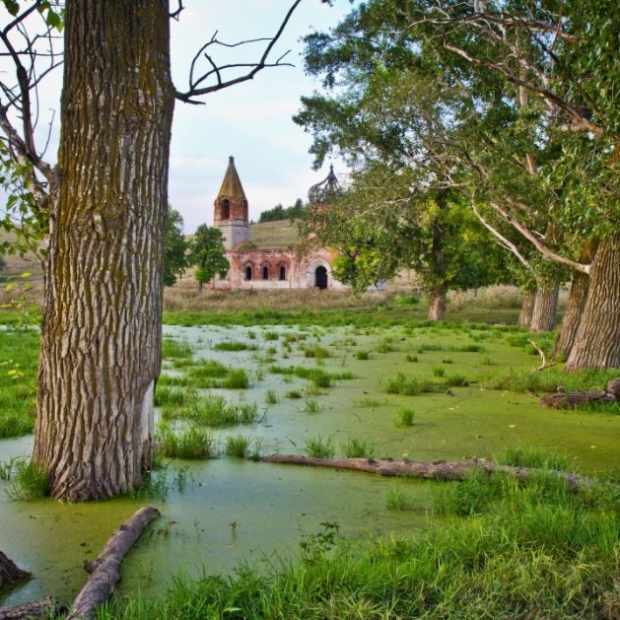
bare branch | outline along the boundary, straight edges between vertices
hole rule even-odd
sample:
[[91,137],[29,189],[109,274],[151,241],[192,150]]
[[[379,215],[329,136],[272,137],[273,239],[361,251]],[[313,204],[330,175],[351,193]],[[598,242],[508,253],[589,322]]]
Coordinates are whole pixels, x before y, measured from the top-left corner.
[[[284,53],[273,62],[268,60],[276,44],[280,39],[292,16],[303,0],[295,0],[286,14],[277,31],[273,37],[250,39],[234,43],[227,43],[217,40],[217,31],[211,39],[200,48],[194,57],[190,66],[189,85],[188,90],[184,92],[176,91],[176,98],[187,103],[198,104],[202,103],[197,98],[252,79],[258,73],[266,68],[293,66],[290,62],[283,62],[290,50]],[[268,42],[259,60],[254,63],[234,63],[218,66],[212,57],[207,53],[207,49],[214,45],[229,48],[234,48],[259,42]],[[196,79],[195,75],[196,65],[201,58],[205,59],[211,67]],[[244,68],[250,70],[242,75],[228,79],[224,79],[223,72]],[[206,86],[201,86],[214,76],[216,83]]]

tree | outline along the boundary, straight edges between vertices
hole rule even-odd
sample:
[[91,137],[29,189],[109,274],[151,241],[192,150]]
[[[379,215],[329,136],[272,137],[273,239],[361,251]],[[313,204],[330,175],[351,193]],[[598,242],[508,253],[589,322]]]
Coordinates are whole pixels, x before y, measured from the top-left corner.
[[176,282],[178,277],[182,275],[188,266],[188,259],[187,255],[188,245],[183,234],[183,219],[179,212],[173,209],[168,208],[165,225],[164,252],[164,265],[163,282],[165,286],[173,286]]
[[302,218],[305,214],[306,210],[302,199],[298,198],[293,206],[285,208],[280,204],[276,205],[274,208],[261,212],[259,221],[262,222],[286,220],[294,220]]
[[[324,75],[324,85],[338,96],[306,98],[298,120],[316,133],[313,149],[319,161],[334,144],[358,156],[368,149],[384,153],[408,135],[406,155],[418,165],[433,159],[469,196],[469,202],[500,237],[506,224],[537,252],[539,259],[588,276],[588,297],[566,368],[620,366],[620,275],[618,262],[609,263],[620,240],[620,188],[618,177],[620,120],[613,92],[620,76],[620,60],[614,50],[620,19],[610,0],[584,4],[577,2],[530,3],[519,0],[462,3],[449,0],[369,0],[352,11],[332,33],[315,33],[307,38],[306,64],[309,72]],[[430,141],[425,118],[419,107],[404,109],[381,125],[368,118],[366,103],[379,98],[387,111],[390,106],[379,89],[383,75],[394,81],[409,74],[412,78],[402,80],[414,94],[427,98],[423,110],[441,110],[434,118],[435,139]],[[528,265],[550,294],[538,296],[540,301],[552,301],[559,279],[548,288],[546,272],[540,275],[532,264]],[[585,245],[595,241],[598,249],[590,263],[579,262]],[[553,303],[539,303],[539,309],[553,307]]]
[[208,283],[217,275],[224,279],[230,266],[228,261],[225,256],[225,251],[222,232],[218,228],[212,227],[202,224],[197,229],[191,241],[190,246],[189,263],[196,267],[195,275],[201,291],[204,284]]
[[[3,55],[14,63],[15,77],[1,78],[0,123],[14,165],[23,167],[24,187],[32,197],[32,207],[49,226],[49,249],[45,260],[46,284],[33,460],[48,472],[52,496],[73,502],[122,494],[140,485],[152,462],[153,400],[160,364],[163,253],[171,125],[175,100],[198,104],[202,96],[253,78],[266,67],[287,66],[283,55],[271,62],[273,49],[301,0],[293,1],[275,35],[264,40],[264,49],[258,60],[217,66],[212,49],[231,45],[213,37],[200,47],[191,65],[188,88],[177,90],[170,75],[170,19],[181,16],[183,2],[170,14],[168,0],[67,0],[64,15],[64,52],[58,53],[52,29],[60,26],[57,4],[42,0],[1,0],[11,15],[0,32]],[[60,146],[57,165],[47,164],[35,142],[37,89],[43,77],[64,61]],[[30,34],[24,23],[39,16],[43,23],[42,32]]]

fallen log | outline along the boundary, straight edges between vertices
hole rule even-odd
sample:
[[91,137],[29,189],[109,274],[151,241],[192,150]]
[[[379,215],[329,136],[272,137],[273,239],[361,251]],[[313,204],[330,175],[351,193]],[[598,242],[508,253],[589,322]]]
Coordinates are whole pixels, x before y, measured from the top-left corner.
[[11,620],[34,619],[43,618],[47,619],[55,617],[63,611],[51,597],[49,597],[41,601],[28,603],[12,607],[4,607],[0,608],[0,620]]
[[548,407],[558,409],[572,409],[592,403],[598,402],[602,403],[607,402],[616,402],[620,401],[620,379],[614,379],[609,381],[605,389],[599,389],[584,391],[567,392],[563,388],[559,388],[557,392],[543,395],[540,400],[541,404]]
[[[275,454],[261,457],[260,461],[275,464],[286,464],[321,467],[339,470],[346,470],[363,472],[392,477],[406,477],[429,480],[444,481],[463,481],[477,471],[489,474],[497,472],[505,474],[524,481],[533,476],[541,473],[542,470],[502,465],[489,460],[476,458],[450,462],[441,460],[435,461],[421,461],[363,458],[317,458],[303,455],[289,454]],[[570,488],[575,490],[581,487],[591,486],[592,480],[579,475],[560,471],[553,471],[555,475],[565,480]]]
[[144,507],[137,511],[133,516],[123,523],[111,538],[107,542],[103,550],[95,560],[84,565],[90,576],[75,599],[67,620],[84,619],[94,618],[97,608],[109,598],[120,578],[120,569],[123,559],[151,522],[160,516],[160,511],[153,507]]
[[0,550],[0,588],[10,585],[13,585],[30,577],[30,573],[21,569],[9,558],[2,552]]

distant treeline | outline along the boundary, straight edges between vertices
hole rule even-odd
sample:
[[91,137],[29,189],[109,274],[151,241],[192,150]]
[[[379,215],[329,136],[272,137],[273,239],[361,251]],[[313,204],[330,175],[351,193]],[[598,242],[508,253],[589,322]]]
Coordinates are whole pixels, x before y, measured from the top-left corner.
[[302,199],[298,198],[293,206],[290,206],[286,208],[279,204],[272,208],[261,213],[260,216],[259,222],[265,222],[292,219],[298,219],[304,216],[306,209]]

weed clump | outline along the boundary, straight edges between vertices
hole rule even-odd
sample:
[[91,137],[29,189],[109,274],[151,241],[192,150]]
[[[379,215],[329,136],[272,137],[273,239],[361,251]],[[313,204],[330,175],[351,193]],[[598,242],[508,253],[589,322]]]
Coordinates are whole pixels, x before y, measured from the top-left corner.
[[15,459],[10,462],[11,471],[5,474],[11,482],[6,490],[9,498],[16,501],[28,501],[45,497],[49,495],[49,478],[48,473],[45,469],[34,462],[26,459]]
[[415,411],[410,408],[404,408],[398,411],[397,418],[397,426],[404,427],[409,427],[413,426],[415,418]]
[[356,359],[362,361],[366,361],[370,359],[370,353],[366,351],[357,351],[355,355]]
[[386,498],[386,506],[389,511],[408,511],[413,510],[414,506],[412,499],[408,497],[399,489],[393,488],[388,491]]
[[370,443],[366,441],[353,438],[348,440],[342,447],[342,450],[346,457],[351,458],[373,458],[375,451],[374,446]]
[[214,350],[232,352],[248,350],[256,350],[258,349],[257,345],[242,342],[230,341],[228,342],[220,342],[213,346]]
[[304,412],[311,414],[315,414],[320,412],[320,405],[318,401],[313,399],[307,399],[304,404]]
[[310,457],[317,458],[328,459],[333,458],[335,454],[335,450],[332,438],[325,439],[318,435],[317,437],[308,439],[305,444],[305,450]]
[[237,436],[231,436],[227,437],[226,442],[225,451],[228,456],[239,458],[246,458],[250,442],[247,437],[241,435]]
[[157,439],[159,452],[165,457],[187,459],[206,459],[216,457],[216,444],[213,435],[204,429],[193,424],[188,427],[180,431],[176,431],[167,425],[161,425]]
[[528,447],[517,447],[515,448],[508,448],[497,460],[499,464],[519,467],[552,470],[558,470],[565,471],[569,469],[570,465],[570,461],[566,456],[559,453],[538,448]]
[[270,389],[266,393],[265,398],[265,402],[270,405],[274,405],[278,403],[279,399],[278,395],[275,391]]

